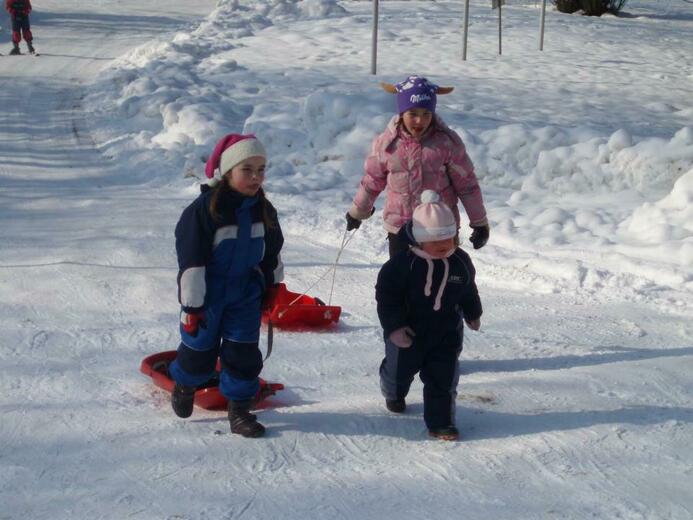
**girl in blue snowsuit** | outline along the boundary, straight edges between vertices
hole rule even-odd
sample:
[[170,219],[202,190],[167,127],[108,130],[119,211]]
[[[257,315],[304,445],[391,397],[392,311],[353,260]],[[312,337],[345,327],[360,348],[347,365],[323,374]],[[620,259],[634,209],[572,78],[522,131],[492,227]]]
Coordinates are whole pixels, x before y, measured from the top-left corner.
[[260,388],[259,377],[263,363],[258,343],[261,320],[261,307],[265,289],[283,280],[283,267],[280,256],[283,238],[275,209],[265,196],[262,187],[266,158],[264,147],[254,136],[230,134],[220,140],[207,163],[206,174],[212,179],[198,198],[183,211],[175,231],[179,269],[178,280],[179,300],[181,305],[180,344],[175,361],[169,366],[169,372],[176,383],[172,397],[172,407],[179,417],[189,417],[192,413],[195,390],[214,376],[217,358],[221,360],[220,391],[229,401],[228,412],[232,432],[248,437],[263,436],[265,429],[250,412]]
[[473,330],[479,330],[482,307],[475,281],[475,269],[468,254],[456,247],[457,225],[452,211],[441,201],[435,192],[427,190],[422,193],[420,205],[414,210],[412,219],[400,229],[397,239],[409,245],[409,249],[396,255],[383,265],[379,273],[376,286],[377,313],[383,329],[385,342],[385,356],[380,367],[380,385],[389,411],[402,414],[406,408],[405,400],[414,377],[418,372],[424,385],[424,420],[431,436],[445,440],[456,440],[459,435],[455,422],[455,404],[459,374],[458,358],[462,350],[463,321]]

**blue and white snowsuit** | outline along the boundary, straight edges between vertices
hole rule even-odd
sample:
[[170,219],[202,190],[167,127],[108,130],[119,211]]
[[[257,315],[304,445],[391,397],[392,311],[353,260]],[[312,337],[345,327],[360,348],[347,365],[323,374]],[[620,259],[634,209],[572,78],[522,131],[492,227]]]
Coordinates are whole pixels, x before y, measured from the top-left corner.
[[[482,316],[482,308],[475,281],[475,270],[468,254],[458,248],[446,259],[426,260],[410,250],[401,252],[385,263],[379,273],[376,286],[377,311],[384,334],[385,344],[385,356],[380,367],[380,380],[382,393],[387,400],[402,399],[407,396],[415,375],[419,373],[424,386],[424,420],[429,430],[454,425],[456,390],[459,378],[459,356],[462,350],[463,332],[463,318],[474,320]],[[388,339],[392,332],[407,325],[416,333],[411,348],[399,348]],[[398,232],[398,239],[414,244],[410,221]],[[438,297],[440,302],[440,310],[434,310]],[[447,264],[447,279],[443,279]]]
[[275,208],[260,194],[249,198],[227,187],[221,188],[217,208],[220,217],[216,221],[211,215],[209,209],[213,191],[204,185],[202,194],[183,211],[175,231],[179,267],[178,282],[179,299],[183,312],[193,313],[204,310],[205,321],[193,337],[180,326],[181,340],[176,359],[168,369],[176,383],[188,386],[201,386],[214,376],[217,357],[221,359],[220,391],[227,399],[239,401],[254,398],[259,389],[259,375],[263,366],[261,353],[258,347],[262,300],[266,288],[283,280],[283,266],[279,255],[284,241]]

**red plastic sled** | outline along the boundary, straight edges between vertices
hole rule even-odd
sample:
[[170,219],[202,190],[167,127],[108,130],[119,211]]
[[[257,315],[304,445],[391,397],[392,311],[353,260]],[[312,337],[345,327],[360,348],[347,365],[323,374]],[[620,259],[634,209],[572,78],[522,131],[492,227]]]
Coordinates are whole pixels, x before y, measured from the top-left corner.
[[[144,374],[151,377],[155,385],[171,393],[175,384],[168,374],[168,366],[176,357],[177,351],[164,351],[147,357],[141,362],[140,371]],[[195,405],[208,410],[227,410],[227,400],[218,390],[218,379],[213,379],[206,385],[195,392]],[[278,391],[284,389],[284,385],[280,383],[269,383],[260,377],[260,388],[254,408],[262,408],[266,406],[265,400]],[[216,370],[220,371],[220,365],[218,360]]]
[[284,283],[280,283],[277,288],[271,288],[267,290],[266,301],[271,303],[263,309],[262,317],[264,322],[272,321],[273,326],[283,328],[324,328],[338,322],[341,312],[341,307],[328,305],[316,298],[289,291]]

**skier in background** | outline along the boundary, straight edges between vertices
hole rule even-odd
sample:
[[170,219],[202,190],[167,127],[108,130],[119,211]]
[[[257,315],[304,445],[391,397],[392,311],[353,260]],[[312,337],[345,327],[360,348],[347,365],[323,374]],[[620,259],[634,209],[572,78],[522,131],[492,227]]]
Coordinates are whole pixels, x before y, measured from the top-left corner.
[[9,54],[12,55],[17,55],[21,54],[19,44],[22,38],[26,41],[29,53],[35,54],[35,50],[32,43],[33,38],[30,26],[29,14],[31,13],[32,9],[30,0],[5,0],[5,6],[10,15],[12,27],[12,37],[13,47]]
[[436,111],[437,95],[446,94],[452,91],[454,87],[440,87],[419,76],[410,76],[398,85],[380,84],[386,91],[396,95],[397,113],[390,121],[385,131],[373,140],[370,153],[365,162],[365,171],[352,204],[346,215],[347,227],[349,231],[360,227],[361,221],[372,216],[375,201],[381,192],[387,188],[387,196],[383,213],[384,227],[388,234],[390,257],[408,248],[408,244],[400,240],[397,234],[401,226],[409,220],[415,207],[419,204],[421,193],[427,189],[434,190],[452,210],[459,228],[460,219],[457,204],[458,200],[462,202],[473,230],[470,239],[475,249],[483,248],[489,237],[489,227],[481,191],[474,171],[474,167],[458,134],[446,126]]
[[443,440],[457,440],[460,435],[455,424],[456,390],[459,378],[459,356],[462,350],[463,321],[473,330],[479,330],[482,308],[475,280],[475,269],[468,254],[455,246],[457,223],[452,211],[431,189],[421,194],[422,203],[414,210],[412,219],[400,229],[397,240],[409,247],[386,262],[379,272],[376,287],[377,312],[384,333],[385,357],[380,366],[380,384],[387,409],[394,413],[404,413],[406,409],[406,397],[415,376],[418,372],[423,383],[424,421],[431,436]]
[[175,359],[169,367],[169,373],[176,383],[172,395],[172,406],[177,416],[185,418],[192,415],[195,391],[214,376],[217,359],[221,361],[219,390],[228,400],[228,416],[232,433],[248,437],[261,437],[266,429],[250,411],[255,403],[260,390],[259,375],[263,367],[263,359],[258,345],[261,321],[261,304],[267,288],[283,280],[283,265],[279,255],[284,242],[276,211],[262,190],[265,175],[266,153],[262,143],[252,135],[229,134],[219,141],[207,162],[205,173],[211,181],[202,187],[202,193],[183,212],[175,229],[176,245],[179,266],[178,283],[181,308],[180,321],[181,342]]

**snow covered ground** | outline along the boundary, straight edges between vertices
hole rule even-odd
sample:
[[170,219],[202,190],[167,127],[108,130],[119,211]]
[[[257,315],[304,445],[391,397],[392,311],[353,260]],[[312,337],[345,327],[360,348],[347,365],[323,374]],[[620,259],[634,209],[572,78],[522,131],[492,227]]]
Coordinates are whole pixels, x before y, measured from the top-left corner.
[[[688,519],[693,517],[693,105],[693,5],[687,0],[630,0],[621,17],[590,18],[548,11],[544,52],[536,51],[540,10],[534,2],[511,1],[504,9],[503,56],[497,56],[497,20],[487,1],[472,0],[468,60],[461,61],[462,1],[381,1],[379,74],[370,76],[370,1],[290,0],[160,2],[48,0],[34,6],[32,23],[40,58],[0,56],[0,319],[4,326],[0,360],[0,519],[147,518],[165,519],[272,518],[440,518],[513,519],[559,518]],[[355,234],[341,258],[332,301],[344,307],[340,326],[332,332],[275,332],[275,349],[262,375],[287,386],[260,415],[269,437],[255,441],[229,435],[225,414],[197,409],[189,421],[174,417],[166,396],[137,371],[144,355],[177,347],[176,267],[172,231],[181,210],[194,198],[204,159],[218,137],[229,131],[254,131],[268,147],[271,159],[266,186],[284,228],[287,283],[295,291],[307,290],[334,262],[343,234],[345,212],[358,183],[367,146],[391,116],[394,100],[377,87],[379,81],[394,82],[416,72],[457,89],[439,100],[439,114],[463,136],[477,169],[492,223],[490,244],[472,254],[485,311],[480,333],[466,332],[457,413],[461,443],[429,441],[423,426],[421,384],[414,383],[406,416],[388,415],[379,393],[377,370],[383,351],[373,298],[374,279],[387,254],[379,212]],[[326,300],[330,292],[329,276],[309,292]],[[4,16],[1,53],[11,49]]]

